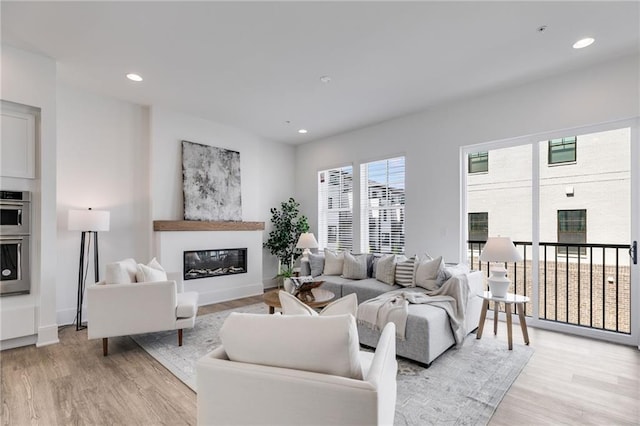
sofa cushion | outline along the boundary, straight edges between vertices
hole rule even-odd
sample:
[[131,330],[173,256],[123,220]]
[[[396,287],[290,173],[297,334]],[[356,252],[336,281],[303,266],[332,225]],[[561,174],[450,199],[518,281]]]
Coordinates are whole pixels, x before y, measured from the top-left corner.
[[343,270],[344,258],[344,252],[336,252],[332,250],[328,249],[324,249],[325,260],[324,263],[323,275],[341,275]]
[[136,281],[137,262],[132,257],[124,260],[107,264],[105,272],[105,284],[124,284],[137,282]]
[[387,254],[377,261],[375,277],[378,280],[382,282],[390,285],[394,285],[395,281],[395,276],[396,256],[391,254]]
[[416,268],[415,279],[415,285],[430,290],[437,290],[444,281],[444,262],[442,256],[434,259],[426,258],[420,260]]
[[315,254],[311,253],[308,257],[310,262],[308,262],[310,267],[309,274],[314,277],[322,275],[323,273],[325,261],[323,254]]
[[319,316],[260,315],[233,312],[228,316],[220,330],[220,338],[226,353],[231,361],[302,370],[357,379],[363,379],[359,355],[359,342],[355,318],[351,315]]
[[194,317],[197,313],[198,308],[197,304],[198,300],[198,292],[190,292],[178,293],[177,297],[176,318],[189,318]]
[[395,274],[395,283],[401,286],[406,287],[415,287],[415,276],[416,260],[416,256],[412,256],[412,257],[408,259],[403,261],[399,261],[396,265]]
[[[391,290],[401,289],[402,287],[395,285],[391,286],[381,282],[374,278],[362,280],[353,280],[348,283],[342,285],[342,296],[344,296],[355,293],[359,302],[359,303],[376,297]],[[328,282],[325,282],[324,286]],[[330,278],[332,281],[333,277]]]
[[367,278],[367,255],[365,254],[354,255],[348,252],[344,252],[344,262],[342,276],[345,278],[358,280]]

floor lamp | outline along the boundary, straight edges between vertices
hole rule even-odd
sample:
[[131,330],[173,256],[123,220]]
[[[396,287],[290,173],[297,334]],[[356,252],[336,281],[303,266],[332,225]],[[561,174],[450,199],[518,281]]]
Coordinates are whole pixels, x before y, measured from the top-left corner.
[[[71,231],[81,231],[80,255],[79,264],[77,299],[76,322],[76,331],[86,328],[82,324],[82,311],[83,301],[86,279],[86,274],[88,270],[88,261],[90,253],[92,236],[94,241],[94,262],[95,282],[99,282],[98,231],[109,231],[110,211],[105,211],[93,210],[90,208],[87,210],[70,210],[68,217],[68,229]],[[85,258],[86,256],[87,262],[85,267]]]

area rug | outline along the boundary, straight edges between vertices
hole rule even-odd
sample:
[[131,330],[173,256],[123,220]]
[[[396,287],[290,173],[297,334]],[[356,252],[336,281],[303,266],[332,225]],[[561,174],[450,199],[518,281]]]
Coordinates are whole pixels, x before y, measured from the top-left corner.
[[[508,351],[506,342],[497,340],[489,335],[480,340],[475,339],[475,334],[470,334],[460,349],[450,349],[434,361],[429,369],[399,357],[398,388],[395,425],[480,425],[487,424],[498,405],[533,353],[533,348],[515,343],[512,351]],[[192,389],[196,391],[195,362],[219,345],[218,331],[227,316],[233,311],[253,313],[268,313],[265,304],[255,304],[238,309],[209,314],[197,317],[195,327],[184,331],[183,347],[178,347],[176,332],[172,331],[139,335],[132,337],[140,346]]]

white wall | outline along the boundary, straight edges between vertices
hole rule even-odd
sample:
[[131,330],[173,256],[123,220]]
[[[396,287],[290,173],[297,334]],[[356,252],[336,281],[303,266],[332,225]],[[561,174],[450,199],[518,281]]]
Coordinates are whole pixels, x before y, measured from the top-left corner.
[[[507,90],[452,103],[348,133],[299,146],[296,151],[296,195],[300,201],[314,231],[317,226],[317,201],[316,174],[319,169],[353,163],[355,176],[359,175],[359,163],[404,153],[406,157],[406,252],[421,253],[426,250],[433,255],[443,254],[446,261],[457,261],[460,253],[461,230],[460,221],[460,181],[459,150],[461,146],[632,117],[640,115],[638,56],[621,59],[588,69],[548,78]],[[359,238],[359,223],[355,223],[355,238]],[[358,201],[354,192],[354,206],[360,205]]]
[[[151,255],[151,227],[149,207],[149,173],[148,108],[133,104],[92,94],[65,86],[58,86],[58,198],[57,202],[58,222],[58,257],[57,278],[58,323],[66,324],[72,323],[75,317],[80,236],[80,232],[67,230],[67,218],[69,209],[93,209],[110,211],[110,231],[99,233],[100,277],[104,279],[104,270],[107,263],[130,257],[146,263]],[[87,286],[94,282],[93,255],[91,253],[87,278]]]
[[3,188],[33,191],[32,262],[32,291],[31,295],[6,297],[0,300],[2,314],[3,328],[7,326],[6,321],[15,321],[14,326],[19,327],[24,323],[25,315],[30,316],[37,346],[58,342],[56,318],[56,164],[56,63],[51,59],[2,44],[1,58],[2,69],[0,98],[13,102],[40,108],[41,112],[40,142],[38,146],[37,157],[42,159],[36,166],[37,178],[33,180],[3,179],[0,184]]
[[[293,195],[294,185],[294,147],[269,141],[255,136],[243,130],[158,107],[152,107],[151,112],[151,212],[153,220],[181,220],[183,215],[181,144],[183,140],[239,151],[241,159],[242,215],[243,221],[263,221],[270,227],[270,209]],[[263,268],[262,277],[266,285],[270,285],[270,279],[277,274],[277,260],[263,249]],[[222,285],[218,290],[227,292],[226,285]]]

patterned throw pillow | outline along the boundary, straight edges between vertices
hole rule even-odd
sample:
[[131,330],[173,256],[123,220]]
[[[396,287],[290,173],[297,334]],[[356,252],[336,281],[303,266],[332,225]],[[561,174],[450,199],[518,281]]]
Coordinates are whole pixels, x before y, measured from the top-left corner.
[[363,254],[355,255],[355,256],[348,252],[344,252],[344,262],[342,276],[343,278],[354,279],[358,280],[367,278],[367,255]]
[[377,261],[375,277],[377,280],[390,285],[394,285],[395,279],[396,255],[389,254],[384,256]]
[[344,256],[344,252],[336,253],[335,251],[328,249],[324,249],[325,257],[324,268],[323,275],[342,275],[343,270]]
[[415,287],[415,276],[416,256],[413,256],[407,260],[400,262],[396,263],[395,276],[395,283],[404,287]]

